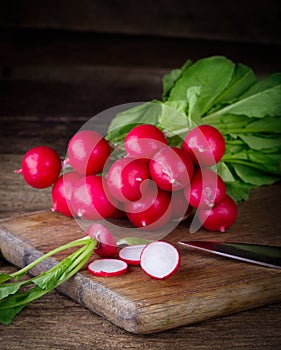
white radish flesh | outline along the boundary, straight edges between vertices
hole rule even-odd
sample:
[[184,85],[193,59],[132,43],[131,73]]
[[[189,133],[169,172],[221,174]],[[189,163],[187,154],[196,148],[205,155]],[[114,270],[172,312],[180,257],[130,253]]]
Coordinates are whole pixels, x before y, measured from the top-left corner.
[[140,260],[141,254],[146,245],[130,245],[132,246],[127,246],[121,249],[120,250],[118,254],[119,258],[129,264],[134,265],[138,265],[140,264]]
[[148,244],[142,251],[140,264],[143,271],[151,277],[157,279],[162,279],[167,278],[172,275],[176,272],[180,264],[180,256],[178,250],[174,246],[169,243],[161,241],[159,241]]
[[117,276],[121,274],[125,273],[128,267],[127,263],[121,260],[115,259],[98,259],[91,262],[88,266],[88,270],[92,275],[97,276],[106,277]]

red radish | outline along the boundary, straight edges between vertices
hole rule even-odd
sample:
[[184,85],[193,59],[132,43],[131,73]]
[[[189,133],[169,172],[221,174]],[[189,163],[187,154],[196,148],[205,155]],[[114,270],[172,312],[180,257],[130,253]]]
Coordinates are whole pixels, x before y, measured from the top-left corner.
[[169,277],[175,273],[178,269],[180,264],[180,256],[178,251],[172,244],[165,242],[161,241],[157,241],[149,244],[144,248],[141,254],[141,259],[140,264],[143,271],[151,277],[157,279],[164,279]]
[[72,212],[70,203],[75,185],[77,181],[81,179],[81,175],[75,172],[71,171],[72,172],[65,173],[58,178],[54,185],[52,189],[52,201],[53,205],[52,207],[52,211],[57,211],[61,213],[66,216],[72,217],[73,212]]
[[190,130],[187,134],[184,139],[183,145],[183,149],[189,153],[193,160],[195,164],[201,167],[210,166],[214,165],[220,161],[223,156],[225,149],[225,141],[223,136],[218,129],[212,126],[208,125],[200,125]]
[[193,210],[192,206],[190,205],[186,199],[184,194],[184,190],[179,190],[181,191],[176,191],[172,193],[171,200],[172,213],[172,217],[171,217],[173,220],[180,221],[187,218],[192,214]]
[[118,254],[119,259],[123,260],[124,261],[129,264],[134,265],[140,265],[140,260],[141,254],[146,245],[142,244],[138,244],[140,245],[136,245],[126,246],[121,249],[120,250]]
[[149,186],[149,181],[144,181],[150,178],[147,164],[143,160],[130,157],[126,157],[118,160],[113,163],[109,169],[106,179],[108,189],[112,196],[116,199],[121,202],[135,201],[140,199],[144,190]]
[[147,230],[156,230],[162,227],[167,224],[171,217],[170,194],[167,192],[157,188],[154,183],[154,186],[152,185],[149,190],[145,192],[141,199],[138,201],[126,203],[124,207],[127,216],[130,221],[137,227],[141,227]]
[[128,267],[128,264],[124,261],[117,259],[111,259],[105,258],[107,259],[99,259],[95,260],[88,265],[88,269],[89,273],[95,276],[106,277],[117,276],[122,274],[125,273]]
[[79,217],[84,219],[95,220],[109,217],[113,214],[116,209],[114,201],[109,195],[106,186],[105,182],[102,176],[94,175],[90,175],[84,177],[77,182],[75,187],[73,193],[71,200],[71,206],[75,214]]
[[202,209],[198,209],[197,212],[198,218],[200,222],[204,228],[210,231],[218,231],[223,232],[229,227],[233,224],[236,219],[238,212],[237,206],[232,198],[226,195],[224,200],[217,206],[211,209],[206,210]]
[[116,241],[114,237],[110,231],[103,225],[99,223],[94,223],[89,227],[87,231],[87,235],[97,240],[98,244],[94,251],[96,254],[102,257],[112,257],[116,255],[117,251],[117,246]]
[[107,142],[101,134],[92,130],[81,130],[74,135],[69,141],[67,150],[68,158],[65,163],[70,165],[78,172],[84,175],[94,175],[102,172],[104,166],[109,156],[111,151],[109,143]]
[[169,191],[177,191],[183,188],[189,184],[193,174],[193,163],[188,153],[181,149],[174,147],[164,147],[154,155],[151,160],[149,166],[151,176],[158,186],[163,189]]
[[14,172],[22,174],[26,183],[32,187],[40,189],[49,187],[55,183],[59,176],[61,170],[62,164],[59,156],[55,150],[47,146],[38,146],[29,150],[24,156],[22,160],[22,168],[17,170]]
[[140,158],[148,159],[150,160],[152,156],[164,146],[168,144],[167,140],[165,136],[162,131],[155,126],[150,124],[143,124],[135,127],[128,133],[124,141],[125,149],[128,155],[133,157]]
[[221,203],[225,197],[226,193],[226,186],[221,177],[215,172],[208,168],[198,168],[194,173],[190,185],[186,187],[184,191],[186,199],[194,208],[207,209],[214,207]]

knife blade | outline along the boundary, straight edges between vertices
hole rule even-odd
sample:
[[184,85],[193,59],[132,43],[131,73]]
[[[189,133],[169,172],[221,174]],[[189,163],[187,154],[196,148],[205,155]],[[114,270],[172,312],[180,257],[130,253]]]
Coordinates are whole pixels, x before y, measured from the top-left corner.
[[208,252],[230,258],[246,262],[260,265],[268,267],[281,269],[281,246],[276,246],[264,245],[244,243],[224,242],[200,241],[179,241],[179,244]]

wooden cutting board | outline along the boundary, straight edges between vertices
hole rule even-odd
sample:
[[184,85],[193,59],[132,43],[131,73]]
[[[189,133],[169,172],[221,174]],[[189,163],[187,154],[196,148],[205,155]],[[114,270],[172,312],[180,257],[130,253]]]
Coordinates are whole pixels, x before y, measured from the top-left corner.
[[[253,192],[250,200],[239,205],[239,217],[233,226],[224,234],[211,233],[201,230],[191,235],[188,230],[188,221],[181,224],[165,239],[178,247],[181,255],[181,264],[177,273],[167,280],[154,280],[149,277],[137,266],[130,267],[127,273],[118,277],[104,278],[90,276],[85,268],[70,280],[59,286],[58,291],[64,294],[80,304],[130,332],[137,333],[149,333],[162,331],[183,325],[190,324],[281,300],[281,270],[266,268],[213,255],[182,247],[177,242],[181,239],[202,239],[232,241],[265,244],[281,245],[281,231],[280,206],[281,186],[278,184]],[[56,247],[83,236],[83,232],[74,220],[46,211],[41,211],[7,219],[0,220],[0,235],[1,253],[7,260],[18,267],[22,267],[42,254]],[[35,275],[55,264],[56,260],[52,258],[31,271]],[[62,259],[67,253],[57,255],[55,259]]]

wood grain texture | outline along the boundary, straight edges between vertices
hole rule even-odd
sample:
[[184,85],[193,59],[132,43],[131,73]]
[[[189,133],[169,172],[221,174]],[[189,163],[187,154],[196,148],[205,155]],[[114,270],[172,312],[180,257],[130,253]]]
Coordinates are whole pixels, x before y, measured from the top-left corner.
[[88,31],[118,33],[128,33],[136,35],[157,35],[169,37],[180,37],[216,39],[243,42],[280,42],[280,29],[279,25],[280,7],[280,2],[276,0],[262,0],[258,2],[251,0],[246,1],[238,0],[232,3],[227,3],[221,0],[211,1],[201,0],[200,3],[195,0],[186,1],[182,0],[174,0],[172,4],[169,0],[145,1],[138,2],[130,0],[122,1],[97,1],[89,0],[77,1],[63,0],[58,4],[55,0],[41,1],[30,0],[26,2],[6,2],[2,4],[0,14],[0,26],[4,27],[25,28],[52,28],[68,30]]
[[[186,222],[178,226],[166,239],[177,246],[181,254],[181,265],[179,271],[169,279],[160,281],[154,280],[145,275],[139,267],[130,267],[129,272],[124,275],[113,278],[97,278],[90,276],[88,272],[84,270],[73,278],[58,287],[59,291],[89,309],[130,332],[143,334],[157,332],[193,323],[274,302],[281,300],[281,271],[252,265],[206,254],[180,247],[177,243],[179,239],[189,239],[195,235],[197,239],[206,239],[211,235],[202,229],[195,234],[189,234]],[[18,267],[22,267],[35,259],[42,254],[56,247],[83,236],[84,233],[74,220],[47,211],[44,211],[2,220],[0,224],[0,240],[3,257]],[[276,204],[281,193],[281,185],[271,187],[263,190],[258,196],[258,201],[254,199],[248,202],[246,206],[242,206],[243,214],[228,232],[224,234],[213,234],[212,239],[265,244],[281,245],[281,236],[275,232],[281,232],[281,227],[277,212]],[[260,221],[253,218],[262,197],[269,208],[265,223],[264,218]],[[53,266],[56,261],[49,259],[31,272],[35,275]],[[116,233],[123,228],[116,222]],[[57,259],[62,259],[66,254],[57,255]]]

